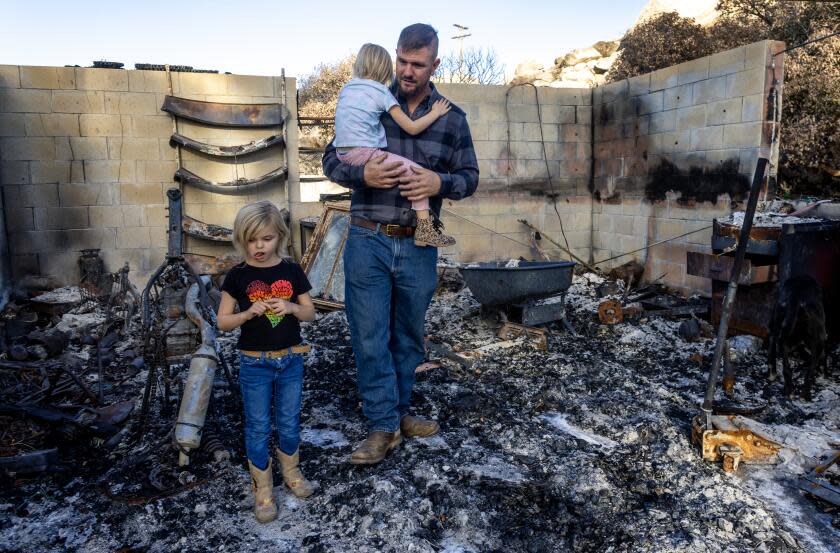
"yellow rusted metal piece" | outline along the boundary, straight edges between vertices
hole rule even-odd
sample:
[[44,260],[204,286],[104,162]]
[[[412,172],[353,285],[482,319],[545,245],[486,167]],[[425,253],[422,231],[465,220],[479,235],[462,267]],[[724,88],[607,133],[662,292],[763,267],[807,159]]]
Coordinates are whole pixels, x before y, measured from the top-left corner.
[[742,462],[749,464],[770,464],[776,461],[781,445],[758,434],[743,424],[743,418],[734,415],[730,416],[717,416],[713,417],[714,428],[706,428],[703,416],[696,416],[692,422],[692,438],[695,444],[700,446],[703,459],[714,462],[722,461],[724,471],[731,472],[737,469],[738,465]]

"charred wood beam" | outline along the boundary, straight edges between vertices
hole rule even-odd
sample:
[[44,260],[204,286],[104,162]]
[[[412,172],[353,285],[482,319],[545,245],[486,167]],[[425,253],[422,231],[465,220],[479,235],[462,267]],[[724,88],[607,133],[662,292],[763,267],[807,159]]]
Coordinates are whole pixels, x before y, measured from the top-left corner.
[[183,168],[178,169],[174,177],[176,181],[194,186],[205,191],[231,195],[250,192],[264,185],[276,180],[285,179],[287,175],[287,170],[284,166],[255,179],[239,179],[235,181],[220,183],[208,181]]
[[185,233],[191,236],[202,239],[218,242],[232,242],[233,234],[232,230],[221,226],[205,223],[185,215],[182,219],[182,226]]
[[58,450],[55,448],[50,449],[34,451],[19,455],[4,457],[0,457],[0,469],[6,473],[14,475],[23,474],[30,474],[47,471],[59,464]]
[[210,156],[221,157],[237,157],[244,156],[270,148],[275,146],[284,144],[284,139],[282,135],[273,135],[244,144],[235,146],[218,146],[197,141],[177,133],[174,133],[170,139],[170,144],[174,146],[179,145],[187,149],[205,154]]
[[168,112],[178,117],[208,124],[229,127],[277,127],[284,124],[284,110],[282,105],[278,103],[264,104],[245,104],[209,102],[166,96],[161,110]]

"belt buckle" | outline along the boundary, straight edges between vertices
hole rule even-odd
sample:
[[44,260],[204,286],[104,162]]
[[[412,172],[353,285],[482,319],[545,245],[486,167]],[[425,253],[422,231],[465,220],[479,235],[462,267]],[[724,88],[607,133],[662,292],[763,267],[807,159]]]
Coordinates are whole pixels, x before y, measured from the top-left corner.
[[401,228],[400,225],[394,224],[387,224],[383,226],[384,230],[384,234],[390,237],[397,236]]

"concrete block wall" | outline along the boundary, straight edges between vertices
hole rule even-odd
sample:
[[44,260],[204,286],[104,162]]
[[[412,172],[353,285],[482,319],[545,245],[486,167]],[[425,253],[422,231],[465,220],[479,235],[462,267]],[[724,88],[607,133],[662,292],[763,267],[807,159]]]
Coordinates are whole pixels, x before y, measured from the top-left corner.
[[602,266],[608,267],[636,259],[646,263],[646,278],[654,279],[664,274],[664,283],[682,290],[709,290],[709,281],[685,275],[685,252],[710,250],[711,219],[728,215],[750,185],[758,156],[769,156],[771,163],[768,172],[771,189],[777,165],[778,143],[771,98],[776,97],[780,108],[783,56],[772,56],[785,48],[781,42],[763,41],[596,88],[593,93],[594,123],[594,153],[593,254],[596,262],[698,229],[706,229],[644,251],[612,260]]
[[[564,89],[453,84],[438,84],[439,91],[466,112],[479,164],[480,178],[477,194],[462,201],[445,201],[442,217],[447,232],[453,234],[458,241],[457,245],[441,251],[441,255],[456,261],[465,262],[523,257],[533,258],[536,254],[530,247],[530,231],[517,220],[526,219],[558,242],[565,243],[561,231],[561,223],[572,250],[587,260],[591,242],[591,197],[588,191],[591,162],[591,91],[587,89]],[[543,239],[541,245],[556,259],[568,257]]]
[[[442,219],[459,244],[441,252],[442,256],[462,262],[538,256],[530,246],[530,232],[518,219],[527,219],[547,237],[565,243],[582,259],[607,260],[604,269],[636,258],[646,263],[648,280],[665,274],[664,283],[687,291],[707,287],[708,282],[685,275],[685,251],[709,249],[711,219],[730,212],[730,189],[748,185],[758,155],[770,156],[773,176],[778,149],[775,113],[779,113],[783,73],[783,43],[764,41],[594,89],[569,89],[441,84],[440,90],[467,113],[481,171],[477,194],[459,202],[445,200]],[[177,166],[177,151],[169,145],[173,119],[159,109],[170,85],[164,72],[45,67],[0,66],[0,178],[5,206],[13,279],[28,274],[53,275],[68,283],[78,280],[77,258],[79,249],[99,247],[112,271],[129,260],[135,277],[141,282],[163,259],[166,247],[165,194]],[[206,222],[229,226],[243,203],[266,198],[292,210],[293,247],[299,256],[299,219],[323,210],[298,180],[295,80],[286,79],[288,103],[289,201],[280,182],[246,196],[227,196],[185,187],[185,213]],[[282,80],[278,77],[172,73],[172,91],[177,96],[210,101],[260,103],[281,101]],[[260,176],[283,163],[283,150],[274,150],[232,162],[213,160],[182,150],[181,165],[209,180],[223,181]],[[272,134],[278,130],[218,129],[181,120],[178,130],[184,135],[219,145],[240,144]],[[231,249],[188,238],[185,250],[208,255],[225,255]],[[617,255],[689,232],[686,237],[612,260]],[[540,245],[556,260],[568,257],[544,239]],[[656,173],[665,161],[671,174]]]
[[[140,282],[163,261],[166,249],[166,189],[177,185],[172,178],[177,167],[177,152],[168,142],[174,126],[170,115],[159,110],[170,87],[166,72],[0,65],[0,177],[9,232],[10,259],[13,279],[29,274],[52,275],[62,282],[78,281],[78,250],[99,247],[110,271],[129,261],[133,277]],[[219,102],[267,103],[280,101],[282,78],[188,73],[172,73],[172,91],[176,96]],[[284,186],[277,182],[248,197],[206,193],[186,186],[184,213],[206,222],[230,226],[239,207],[250,200],[268,198],[285,206]],[[183,150],[183,166],[208,180],[223,181],[263,174],[283,163],[283,150],[276,149],[235,162],[216,162]],[[179,121],[179,132],[195,139],[221,145],[239,144],[276,133],[279,129],[220,129]],[[289,127],[289,178],[291,195],[298,195],[297,134],[294,78],[286,81],[291,117]],[[212,246],[189,238],[184,249],[197,253],[214,254],[230,252],[229,248]]]

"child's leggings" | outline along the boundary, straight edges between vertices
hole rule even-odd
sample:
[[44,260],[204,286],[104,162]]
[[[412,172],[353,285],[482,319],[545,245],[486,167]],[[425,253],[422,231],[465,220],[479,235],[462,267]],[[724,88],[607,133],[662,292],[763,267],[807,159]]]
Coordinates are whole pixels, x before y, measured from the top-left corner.
[[[396,161],[401,163],[405,172],[411,172],[410,167],[414,166],[421,167],[407,158],[377,148],[367,147],[357,147],[350,150],[342,151],[336,150],[338,158],[341,162],[349,165],[356,166],[364,165],[373,157],[383,153],[387,155],[383,163],[392,163]],[[412,202],[412,209],[416,211],[429,209],[429,202],[428,197],[424,199]]]

